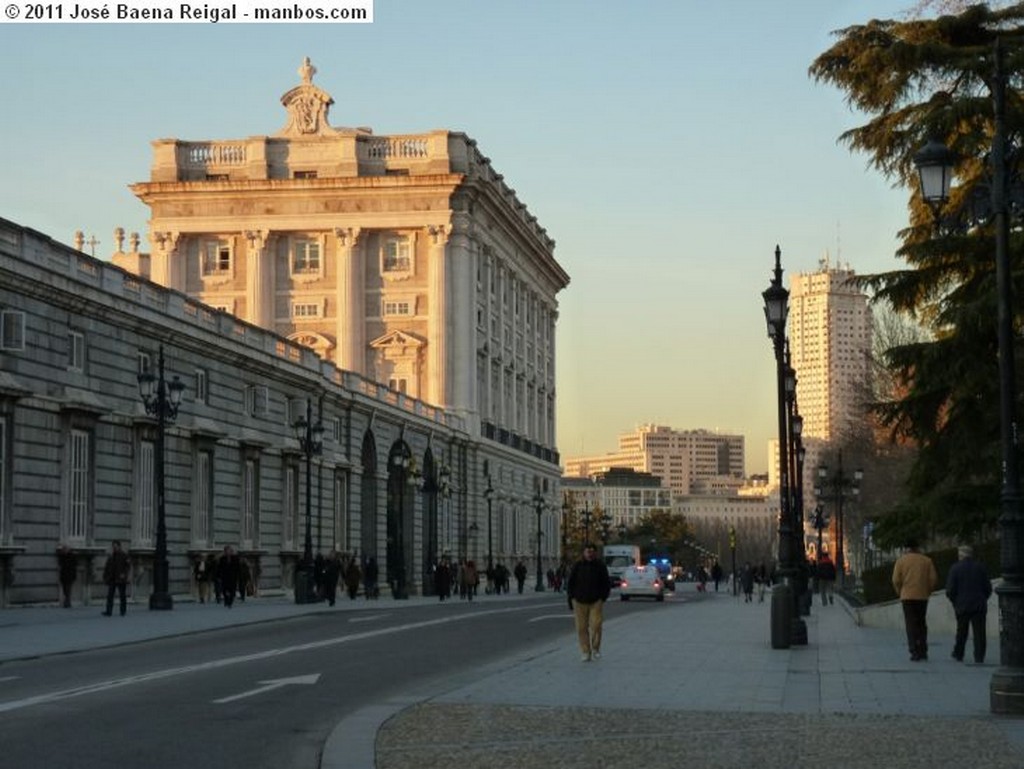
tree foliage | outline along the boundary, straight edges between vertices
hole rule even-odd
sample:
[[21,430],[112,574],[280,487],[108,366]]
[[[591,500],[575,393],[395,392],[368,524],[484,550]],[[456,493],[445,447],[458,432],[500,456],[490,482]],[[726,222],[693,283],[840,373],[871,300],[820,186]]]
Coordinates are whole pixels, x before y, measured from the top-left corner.
[[[839,139],[851,149],[868,155],[870,165],[909,190],[909,226],[901,232],[899,255],[907,267],[860,279],[896,312],[921,325],[927,334],[896,343],[884,353],[892,387],[873,406],[892,437],[920,447],[909,478],[910,497],[875,529],[879,537],[931,532],[970,536],[996,516],[1000,477],[999,396],[996,320],[995,244],[992,225],[984,223],[936,230],[933,217],[917,191],[913,156],[928,139],[938,138],[957,154],[957,185],[945,210],[947,220],[960,223],[975,197],[985,189],[989,176],[987,166],[993,133],[992,100],[995,42],[998,37],[1007,81],[1006,123],[1011,145],[1019,147],[1024,118],[1020,89],[1024,66],[1024,2],[996,10],[979,4],[937,19],[877,20],[837,31],[838,41],[812,63],[811,77],[842,89],[850,105],[867,116],[869,122],[845,132]],[[1021,232],[1013,231],[1010,250],[1015,296],[1021,296]],[[1021,153],[1015,154],[1011,171],[1018,174]]]

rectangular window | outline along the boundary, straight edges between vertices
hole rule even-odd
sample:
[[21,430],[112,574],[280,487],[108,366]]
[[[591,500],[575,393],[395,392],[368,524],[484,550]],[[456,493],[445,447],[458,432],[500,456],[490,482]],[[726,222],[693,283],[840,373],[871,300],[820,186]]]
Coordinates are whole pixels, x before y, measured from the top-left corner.
[[384,316],[409,316],[412,314],[411,309],[411,303],[408,301],[384,301]]
[[242,549],[252,549],[257,542],[258,504],[258,465],[255,459],[246,457],[244,465],[242,511],[242,518],[240,524],[240,545]]
[[290,461],[285,468],[284,508],[282,526],[282,546],[286,551],[295,549],[297,523],[298,497],[298,466]]
[[231,245],[224,241],[210,241],[202,244],[201,263],[201,276],[223,275],[231,271]]
[[73,429],[69,431],[66,453],[67,471],[67,504],[65,508],[65,518],[63,527],[64,537],[68,544],[85,544],[88,536],[91,481],[90,466],[90,435],[86,430]]
[[6,480],[8,476],[8,453],[6,448],[7,432],[7,417],[4,415],[0,415],[0,543],[8,541],[7,532],[8,528],[7,515],[6,493],[7,487]]
[[292,305],[292,315],[296,318],[313,318],[320,317],[320,305],[316,303],[296,303]]
[[313,240],[296,240],[293,247],[291,266],[292,274],[319,274],[321,267],[321,253],[320,242]]
[[293,171],[293,179],[316,179],[319,173],[315,170],[302,170],[300,171]]
[[0,313],[0,349],[12,351],[25,350],[25,312],[6,310]]
[[193,507],[192,538],[194,544],[204,546],[210,544],[211,520],[211,503],[213,492],[212,452],[208,450],[201,450],[196,453],[195,466],[195,481],[193,485]]
[[144,351],[139,351],[137,354],[137,374],[143,374],[151,372],[151,357],[149,353]]
[[85,365],[85,345],[84,336],[81,332],[73,331],[69,331],[68,338],[68,370],[73,371],[80,372],[84,371]]
[[195,403],[207,404],[208,400],[208,377],[206,369],[195,369],[194,394]]
[[335,549],[340,552],[348,552],[349,546],[347,504],[346,479],[344,475],[335,475],[334,484],[334,510],[335,532]]
[[408,239],[403,237],[395,237],[384,240],[382,252],[382,272],[409,272],[411,268],[411,262],[410,243]]
[[266,416],[269,411],[269,390],[267,386],[261,385],[251,385],[246,388],[245,406],[246,412],[252,416]]
[[326,419],[326,432],[334,443],[340,444],[342,440],[341,427],[341,419],[336,417]]
[[155,465],[154,461],[155,451],[154,441],[149,440],[140,440],[135,470],[136,490],[135,518],[134,522],[132,544],[139,547],[148,548],[154,546],[155,524],[155,502],[154,479]]
[[388,385],[390,389],[403,393],[407,393],[407,380],[403,378],[391,378]]

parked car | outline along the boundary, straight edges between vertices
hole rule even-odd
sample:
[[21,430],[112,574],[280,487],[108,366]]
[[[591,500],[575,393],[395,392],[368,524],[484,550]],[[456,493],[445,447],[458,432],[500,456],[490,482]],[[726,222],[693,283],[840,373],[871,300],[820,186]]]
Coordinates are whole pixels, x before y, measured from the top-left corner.
[[623,574],[619,587],[621,601],[626,601],[633,597],[648,597],[660,602],[664,600],[664,583],[658,569],[651,565],[630,566]]

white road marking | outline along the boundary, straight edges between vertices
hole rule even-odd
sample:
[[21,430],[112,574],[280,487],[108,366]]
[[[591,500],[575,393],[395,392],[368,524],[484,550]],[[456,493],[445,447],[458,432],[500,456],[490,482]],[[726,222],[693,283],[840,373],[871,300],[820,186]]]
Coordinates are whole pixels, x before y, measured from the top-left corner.
[[0,682],[18,680],[19,676],[8,676],[6,677],[0,677]]
[[543,615],[529,619],[527,623],[537,622],[537,621],[553,619],[566,620],[573,620],[573,615],[568,612],[554,615]]
[[317,683],[321,674],[310,674],[310,675],[268,680],[259,682],[262,686],[252,690],[212,701],[215,704],[222,704],[253,696],[289,685],[312,685]]
[[531,605],[480,611],[374,630],[245,655],[220,659],[192,665],[166,669],[38,695],[18,700],[0,702],[0,713],[17,710],[36,705],[40,705],[144,683],[261,660],[293,653],[302,652],[413,630],[492,615],[533,609]]
[[370,622],[385,618],[391,615],[387,614],[379,614],[362,617],[364,616],[350,618],[348,622],[352,624],[366,622]]

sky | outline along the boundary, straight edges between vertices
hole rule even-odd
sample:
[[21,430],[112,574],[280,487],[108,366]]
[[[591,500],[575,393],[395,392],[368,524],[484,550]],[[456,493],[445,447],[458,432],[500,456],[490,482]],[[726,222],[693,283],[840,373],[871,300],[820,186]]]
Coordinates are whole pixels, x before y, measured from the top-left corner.
[[908,0],[579,0],[375,0],[373,24],[228,24],[0,25],[0,216],[70,244],[76,229],[97,237],[96,256],[110,255],[115,226],[146,235],[148,209],[129,192],[128,184],[148,180],[154,139],[206,140],[274,134],[287,122],[279,97],[300,82],[296,71],[306,55],[318,70],[314,83],[334,96],[329,119],[333,126],[370,126],[376,134],[453,130],[468,133],[556,242],[555,256],[572,281],[559,296],[556,366],[558,448],[563,457],[614,451],[620,434],[648,423],[745,435],[748,472],[765,472],[775,424],[774,358],[766,333],[761,293],[768,285],[778,243],[785,273],[814,271],[824,256],[864,274],[897,268],[897,232],[907,224],[906,194],[838,142],[839,134],[864,120],[848,108],[840,91],[809,79],[808,66],[833,43],[832,31],[875,18],[899,18],[911,4]]

